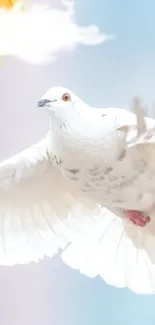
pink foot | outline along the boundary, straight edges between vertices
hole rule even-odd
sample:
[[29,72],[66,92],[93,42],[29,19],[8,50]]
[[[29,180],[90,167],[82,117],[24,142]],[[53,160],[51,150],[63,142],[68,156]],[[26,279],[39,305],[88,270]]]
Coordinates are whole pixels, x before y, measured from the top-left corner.
[[127,211],[128,215],[128,218],[136,225],[142,227],[146,226],[148,222],[149,223],[151,220],[152,219],[148,216],[144,216],[142,212],[137,211],[133,210],[129,210]]

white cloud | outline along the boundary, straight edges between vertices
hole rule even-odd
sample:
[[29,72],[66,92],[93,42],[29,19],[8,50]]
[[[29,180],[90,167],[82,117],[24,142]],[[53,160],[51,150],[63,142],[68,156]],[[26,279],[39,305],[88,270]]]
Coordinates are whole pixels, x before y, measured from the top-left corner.
[[109,38],[106,35],[102,34],[97,26],[92,25],[86,27],[82,27],[76,24],[75,19],[75,12],[73,4],[63,3],[65,9],[56,9],[51,7],[47,7],[39,5],[30,5],[24,8],[24,11],[19,10],[20,2],[16,4],[13,10],[9,10],[7,11],[3,9],[0,10],[0,55],[7,55],[16,56],[30,63],[35,64],[42,63],[54,60],[59,52],[64,51],[73,50],[76,46],[81,44],[90,45],[100,44]]

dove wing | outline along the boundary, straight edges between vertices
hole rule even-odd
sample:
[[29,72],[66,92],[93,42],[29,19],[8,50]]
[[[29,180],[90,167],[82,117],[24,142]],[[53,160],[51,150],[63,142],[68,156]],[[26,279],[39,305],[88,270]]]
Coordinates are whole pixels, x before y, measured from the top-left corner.
[[62,250],[72,238],[82,233],[90,231],[93,221],[92,216],[97,216],[101,210],[96,203],[91,202],[77,193],[63,177],[57,169],[49,162],[45,139],[34,146],[7,160],[0,164],[0,265],[12,265],[18,263],[24,264],[41,259],[46,255],[51,257],[57,253],[60,247]]
[[[123,124],[123,120],[119,130],[124,132],[124,134],[126,141],[126,146],[129,153],[134,156],[136,154],[138,159],[136,168],[138,173],[138,168],[143,162],[143,178],[141,174],[141,182],[140,186],[142,187],[144,191],[152,193],[154,196],[155,190],[155,163],[154,165],[155,159],[155,120],[144,116],[144,110],[140,103],[141,102],[137,99],[134,104],[134,108],[135,114],[131,114],[134,116],[134,124]],[[125,120],[126,112],[124,112],[124,122]]]

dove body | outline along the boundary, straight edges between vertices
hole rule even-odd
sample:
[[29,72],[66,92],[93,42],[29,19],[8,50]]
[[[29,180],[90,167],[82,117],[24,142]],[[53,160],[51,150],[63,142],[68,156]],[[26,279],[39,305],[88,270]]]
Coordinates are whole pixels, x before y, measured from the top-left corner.
[[[136,210],[139,209],[146,212],[155,204],[154,196],[150,193],[146,193],[141,186],[141,182],[145,181],[144,176],[144,172],[147,168],[146,164],[142,159],[140,162],[140,157],[138,152],[135,148],[127,150],[125,142],[125,133],[119,130],[121,115],[124,115],[124,110],[114,108],[104,109],[96,109],[88,106],[70,91],[62,88],[53,88],[43,96],[50,101],[46,105],[50,118],[50,129],[47,138],[49,156],[52,161],[66,178],[67,178],[80,190],[105,206]],[[63,94],[69,94],[69,101],[63,101]],[[125,111],[126,116],[133,114]],[[145,176],[147,181],[147,174]]]

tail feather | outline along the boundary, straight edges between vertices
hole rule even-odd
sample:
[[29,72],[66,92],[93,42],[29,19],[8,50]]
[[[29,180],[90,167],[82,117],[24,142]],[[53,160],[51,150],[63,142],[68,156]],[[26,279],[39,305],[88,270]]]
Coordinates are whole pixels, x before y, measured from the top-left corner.
[[[145,294],[155,294],[155,265],[151,259],[147,251],[150,253],[150,247],[155,246],[155,238],[147,232],[143,232],[135,225],[123,221],[111,212],[110,212],[105,215],[100,223],[91,236],[84,239],[79,242],[76,241],[66,248],[62,254],[62,261],[74,269],[78,270],[83,274],[92,278],[100,275],[106,283],[121,288],[127,287],[136,293]],[[130,238],[129,234],[128,230],[130,230]],[[155,256],[155,251],[153,255]]]

